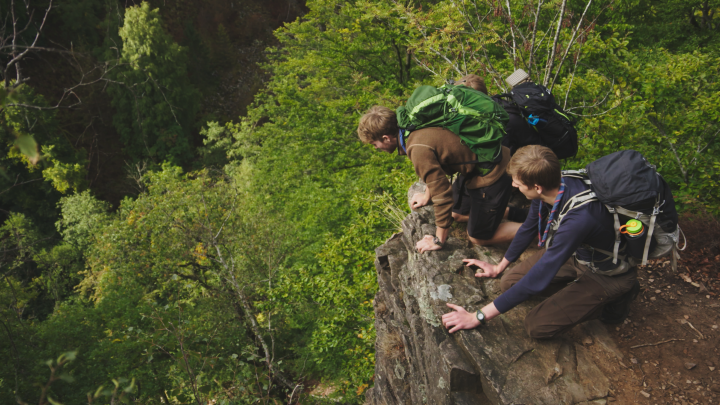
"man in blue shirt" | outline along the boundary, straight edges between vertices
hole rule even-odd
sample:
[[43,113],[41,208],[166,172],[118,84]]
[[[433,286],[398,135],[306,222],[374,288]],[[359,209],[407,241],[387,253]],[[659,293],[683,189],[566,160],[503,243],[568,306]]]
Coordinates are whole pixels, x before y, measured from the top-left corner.
[[[537,294],[550,296],[530,311],[525,320],[526,331],[532,338],[551,338],[586,320],[598,318],[608,323],[620,323],[627,317],[629,305],[639,291],[636,269],[623,259],[614,264],[612,258],[598,251],[613,252],[615,240],[614,219],[600,201],[586,201],[581,203],[579,199],[589,188],[581,179],[562,176],[560,162],[549,148],[537,145],[520,148],[509,162],[507,171],[512,177],[514,186],[532,201],[528,217],[520,228],[501,262],[496,265],[474,259],[465,259],[466,265],[477,265],[481,270],[475,277],[495,277],[504,272],[501,281],[502,294],[479,311],[470,313],[460,306],[448,304],[454,311],[443,315],[443,323],[452,333],[461,329],[470,329],[507,311]],[[510,263],[514,262],[537,236],[543,249],[518,265],[505,271]]]

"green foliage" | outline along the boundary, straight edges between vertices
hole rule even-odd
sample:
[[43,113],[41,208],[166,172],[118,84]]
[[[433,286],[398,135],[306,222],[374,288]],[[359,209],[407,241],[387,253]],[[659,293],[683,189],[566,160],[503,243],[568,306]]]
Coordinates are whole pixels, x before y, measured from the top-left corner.
[[720,2],[716,0],[665,0],[661,1],[641,0],[624,0],[618,3],[618,12],[608,13],[606,19],[613,22],[624,24],[633,32],[633,42],[640,47],[660,47],[681,52],[693,52],[694,50],[713,51],[718,46],[720,22],[718,15],[720,8]]
[[[28,358],[46,358],[54,353],[81,348],[78,358],[72,365],[73,384],[53,386],[54,396],[59,402],[80,403],[86,392],[93,391],[114,376],[123,375],[137,379],[143,388],[135,398],[144,401],[159,395],[180,403],[230,398],[244,404],[281,393],[264,363],[265,355],[249,332],[250,317],[262,316],[253,312],[254,302],[262,297],[267,277],[274,278],[287,246],[269,233],[273,213],[266,213],[258,218],[237,208],[244,196],[235,181],[216,173],[203,172],[185,175],[177,167],[165,166],[161,172],[147,174],[147,192],[135,200],[124,200],[117,214],[110,216],[106,213],[107,205],[84,193],[63,199],[61,206],[64,218],[57,224],[65,242],[35,259],[45,269],[54,257],[73,257],[71,252],[61,256],[63,251],[79,248],[86,255],[88,268],[78,286],[79,295],[58,304],[51,316],[39,325],[27,325],[38,354],[18,353],[18,363],[26,363]],[[1,229],[9,249],[37,237],[30,234],[29,225],[21,216],[16,216]],[[27,294],[4,308],[17,308],[32,299],[31,289],[20,289]],[[32,379],[19,386],[23,398],[33,398]],[[19,270],[36,249],[32,249],[11,261]],[[33,282],[50,281],[50,270]],[[13,338],[23,335],[24,331],[19,325],[12,333]],[[11,299],[5,288],[0,294],[3,300]],[[12,322],[12,310],[5,314],[5,322]],[[25,235],[19,243],[11,235]],[[32,374],[40,378],[39,369],[34,368]]]
[[[333,376],[325,378],[337,385],[344,399],[356,401],[361,400],[361,395],[368,386],[374,373],[374,352],[375,336],[373,310],[373,301],[377,286],[374,249],[382,243],[394,229],[386,211],[395,201],[403,199],[410,176],[384,179],[392,192],[379,197],[372,192],[357,196],[349,202],[363,220],[355,219],[347,226],[343,227],[343,234],[336,239],[328,239],[320,252],[316,256],[316,264],[300,265],[281,273],[277,288],[272,292],[266,305],[280,311],[286,320],[288,329],[301,338],[291,342],[298,359],[295,367],[303,367],[319,376]],[[278,306],[279,302],[291,304]]]
[[[55,215],[54,206],[60,193],[66,193],[71,190],[77,191],[86,188],[86,170],[87,160],[83,151],[75,149],[66,138],[60,135],[61,131],[56,118],[56,111],[31,109],[20,106],[7,106],[0,112],[0,140],[3,152],[0,158],[0,164],[5,174],[0,180],[0,189],[11,192],[0,196],[6,203],[5,207],[26,213],[43,222]],[[47,106],[45,99],[28,86],[20,86],[14,93],[15,102],[28,105]],[[19,184],[40,181],[43,179],[49,184],[33,187],[18,187]]]
[[720,193],[717,188],[720,175],[720,112],[720,87],[718,65],[720,61],[717,57],[697,52],[685,54],[674,54],[662,49],[643,52],[625,55],[626,69],[622,83],[615,90],[629,95],[629,100],[617,105],[617,109],[607,114],[586,119],[583,127],[594,136],[585,140],[586,159],[596,158],[622,148],[630,147],[645,154],[674,189],[683,209],[695,203],[716,214],[720,212]]
[[61,209],[61,217],[56,224],[58,232],[62,235],[64,242],[68,243],[83,251],[87,250],[92,244],[92,238],[97,237],[103,227],[109,221],[108,214],[110,206],[107,202],[101,201],[93,197],[89,191],[84,191],[61,199],[59,205]]
[[[231,161],[228,169],[253,181],[248,184],[253,200],[273,211],[283,212],[284,222],[282,237],[297,241],[298,249],[290,255],[261,308],[275,317],[273,322],[281,331],[278,337],[292,354],[290,366],[296,373],[310,373],[315,378],[326,379],[340,390],[335,394],[347,401],[359,401],[374,372],[374,328],[372,301],[376,288],[373,250],[393,232],[393,224],[382,214],[384,202],[402,200],[413,177],[411,165],[405,159],[376,153],[372,148],[359,142],[355,130],[359,116],[373,104],[398,105],[415,81],[424,78],[427,74],[409,64],[406,44],[401,42],[405,33],[394,12],[365,2],[318,1],[310,4],[311,10],[302,21],[291,23],[276,33],[283,47],[271,50],[267,67],[273,76],[242,121],[221,126],[212,122],[204,132],[209,155],[223,149]],[[383,193],[393,196],[374,203]]]
[[144,2],[140,5],[126,9],[123,25],[119,32],[122,40],[121,64],[116,67],[115,80],[121,83],[109,88],[116,111],[113,122],[125,146],[126,152],[135,161],[150,159],[156,162],[167,160],[178,164],[187,162],[192,156],[191,137],[195,115],[197,111],[199,93],[190,85],[187,75],[187,50],[176,43],[164,30],[158,9],[151,9],[148,3]]
[[[578,157],[564,164],[575,168],[623,147],[642,151],[671,183],[682,209],[698,206],[718,214],[720,173],[718,59],[712,47],[716,31],[701,27],[682,36],[692,19],[684,11],[704,2],[625,0],[612,10],[606,2],[593,3],[584,17],[586,1],[571,0],[559,21],[561,1],[538,3],[519,1],[508,5],[483,1],[366,1],[312,0],[306,16],[277,30],[278,46],[268,49],[264,68],[270,77],[245,116],[234,122],[206,122],[201,132],[206,145],[198,151],[208,169],[187,173],[176,166],[193,158],[192,131],[196,127],[199,91],[212,94],[217,67],[232,70],[231,25],[220,25],[203,39],[192,23],[178,20],[192,4],[188,0],[171,4],[163,16],[184,48],[173,41],[157,11],[146,3],[124,9],[113,2],[91,4],[83,0],[62,10],[63,26],[82,45],[112,60],[111,47],[121,43],[119,64],[112,65],[114,122],[131,160],[159,163],[139,178],[142,190],[136,198],[125,198],[116,210],[83,189],[87,159],[67,141],[56,112],[7,107],[2,112],[3,210],[7,209],[0,233],[4,278],[0,284],[0,319],[4,324],[0,354],[6,361],[0,368],[0,397],[39,403],[37,384],[47,384],[48,358],[77,350],[76,359],[61,358],[51,364],[75,380],[53,382],[48,398],[65,403],[85,402],[88,391],[97,403],[107,402],[137,381],[138,390],[129,389],[124,398],[140,403],[260,403],[287,402],[296,385],[318,380],[338,389],[330,400],[358,403],[373,380],[375,331],[372,306],[377,284],[373,250],[399,228],[398,223],[406,214],[406,189],[416,178],[406,158],[380,153],[360,143],[355,132],[360,115],[372,105],[401,106],[417,84],[436,84],[469,72],[484,75],[492,91],[504,91],[503,78],[520,66],[552,87],[558,101],[577,117],[582,146]],[[11,97],[13,102],[44,103],[38,94],[23,86]],[[303,394],[300,403],[322,402]],[[93,22],[95,30],[82,24],[81,17]],[[14,184],[33,181],[33,189]],[[40,163],[29,161],[34,150]],[[695,22],[704,14],[696,8]]]

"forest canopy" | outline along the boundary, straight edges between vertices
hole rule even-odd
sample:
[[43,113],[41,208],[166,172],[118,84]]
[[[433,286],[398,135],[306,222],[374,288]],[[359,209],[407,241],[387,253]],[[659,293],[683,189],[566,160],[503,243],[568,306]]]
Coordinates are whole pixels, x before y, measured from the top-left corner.
[[416,179],[410,163],[403,157],[378,153],[357,139],[358,118],[373,104],[398,108],[419,84],[439,85],[472,72],[485,78],[490,95],[508,91],[503,79],[519,67],[548,87],[577,123],[581,151],[563,167],[576,169],[615,150],[632,148],[646,155],[671,185],[680,209],[720,216],[720,0],[491,0],[383,1],[294,0],[62,1],[2,0],[2,58],[0,189],[0,337],[0,398],[3,403],[108,403],[115,399],[145,403],[323,403],[310,392],[319,383],[347,403],[360,403],[373,381],[375,346],[373,299],[377,286],[373,250],[399,229],[399,221],[407,214],[406,191]]

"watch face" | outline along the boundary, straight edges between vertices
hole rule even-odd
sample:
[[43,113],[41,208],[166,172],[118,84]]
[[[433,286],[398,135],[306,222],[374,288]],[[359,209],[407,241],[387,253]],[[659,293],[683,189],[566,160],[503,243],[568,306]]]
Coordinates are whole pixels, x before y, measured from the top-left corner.
[[482,311],[478,310],[476,315],[478,320],[481,321],[483,321],[485,318],[484,313]]

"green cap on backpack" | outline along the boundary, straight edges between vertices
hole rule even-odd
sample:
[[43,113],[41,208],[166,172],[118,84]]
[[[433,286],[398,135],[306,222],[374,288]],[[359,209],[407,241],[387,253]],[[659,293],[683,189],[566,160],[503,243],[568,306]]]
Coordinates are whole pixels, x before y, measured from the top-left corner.
[[643,228],[643,224],[640,220],[632,219],[628,221],[627,220],[625,229],[628,233],[632,234],[636,234],[642,232]]

